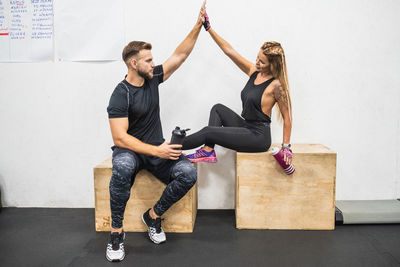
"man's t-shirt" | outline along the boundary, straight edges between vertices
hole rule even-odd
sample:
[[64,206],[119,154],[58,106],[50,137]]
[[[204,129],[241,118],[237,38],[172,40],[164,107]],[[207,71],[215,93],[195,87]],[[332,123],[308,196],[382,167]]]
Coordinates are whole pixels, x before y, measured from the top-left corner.
[[127,133],[137,138],[143,142],[155,145],[158,145],[164,142],[160,117],[159,98],[158,85],[163,82],[163,69],[162,65],[159,65],[154,68],[153,74],[153,78],[149,80],[145,79],[144,84],[139,88],[128,83],[125,79],[117,85],[110,99],[107,110],[109,118],[121,118],[128,117],[129,125]]

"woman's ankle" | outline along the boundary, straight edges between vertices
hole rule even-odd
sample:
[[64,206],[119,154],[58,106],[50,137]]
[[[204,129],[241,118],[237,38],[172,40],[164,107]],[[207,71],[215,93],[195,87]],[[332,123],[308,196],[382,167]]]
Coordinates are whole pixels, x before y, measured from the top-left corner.
[[202,146],[202,149],[208,152],[210,152],[214,150],[214,149],[208,146],[204,146],[203,148]]

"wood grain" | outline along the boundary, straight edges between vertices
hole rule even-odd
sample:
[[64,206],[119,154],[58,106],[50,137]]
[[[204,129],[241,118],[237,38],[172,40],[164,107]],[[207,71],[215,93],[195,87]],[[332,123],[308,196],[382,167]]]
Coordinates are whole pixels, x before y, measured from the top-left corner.
[[261,153],[237,153],[236,174],[236,227],[242,229],[296,229],[329,230],[334,229],[335,221],[335,189],[336,167],[336,153],[321,144],[299,144],[292,147],[294,157],[292,163],[296,170],[293,175],[289,176],[285,174],[280,166],[269,152]]
[[[166,186],[146,170],[142,170],[137,175],[131,190],[131,195],[125,210],[123,225],[125,231],[130,232],[145,232],[147,229],[141,219],[142,214],[148,209],[152,207],[158,200]],[[95,227],[96,231],[110,231],[111,219],[109,185],[112,172],[111,158],[94,167],[95,215]],[[193,230],[197,212],[197,182],[190,191],[180,200],[171,207],[162,217],[164,219],[162,225],[165,232],[170,232],[191,233]]]

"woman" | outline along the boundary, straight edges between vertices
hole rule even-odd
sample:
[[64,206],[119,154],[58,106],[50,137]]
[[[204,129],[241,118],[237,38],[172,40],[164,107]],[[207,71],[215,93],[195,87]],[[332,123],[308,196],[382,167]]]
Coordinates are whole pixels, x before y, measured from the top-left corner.
[[220,48],[238,67],[250,77],[241,94],[243,110],[241,116],[222,104],[215,104],[210,113],[209,124],[201,130],[185,138],[182,150],[192,149],[204,144],[205,146],[186,157],[193,162],[209,162],[213,163],[217,161],[214,149],[215,144],[241,152],[263,152],[268,150],[271,144],[270,124],[271,110],[277,102],[279,112],[278,117],[283,124],[283,139],[282,148],[286,162],[290,165],[292,158],[290,139],[292,123],[291,104],[284,51],[279,42],[265,42],[259,52],[255,64],[248,61],[235,51],[230,44],[220,37],[211,27],[206,13],[203,25]]

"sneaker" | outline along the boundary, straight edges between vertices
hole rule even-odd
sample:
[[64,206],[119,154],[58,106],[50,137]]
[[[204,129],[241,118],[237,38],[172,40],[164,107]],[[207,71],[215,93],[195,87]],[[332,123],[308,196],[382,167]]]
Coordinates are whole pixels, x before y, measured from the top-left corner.
[[192,162],[203,162],[212,163],[216,163],[217,161],[215,150],[213,150],[210,152],[208,152],[202,148],[198,150],[193,154],[190,154],[185,157],[188,159]]
[[116,232],[110,234],[110,239],[107,245],[106,252],[106,259],[112,262],[118,262],[123,260],[125,256],[124,244],[123,243],[125,239],[125,233],[123,232],[120,234]]
[[151,218],[149,213],[150,209],[149,208],[142,216],[142,220],[144,224],[148,227],[148,233],[150,240],[156,244],[158,244],[162,243],[166,241],[166,236],[161,226],[161,218],[153,219]]

